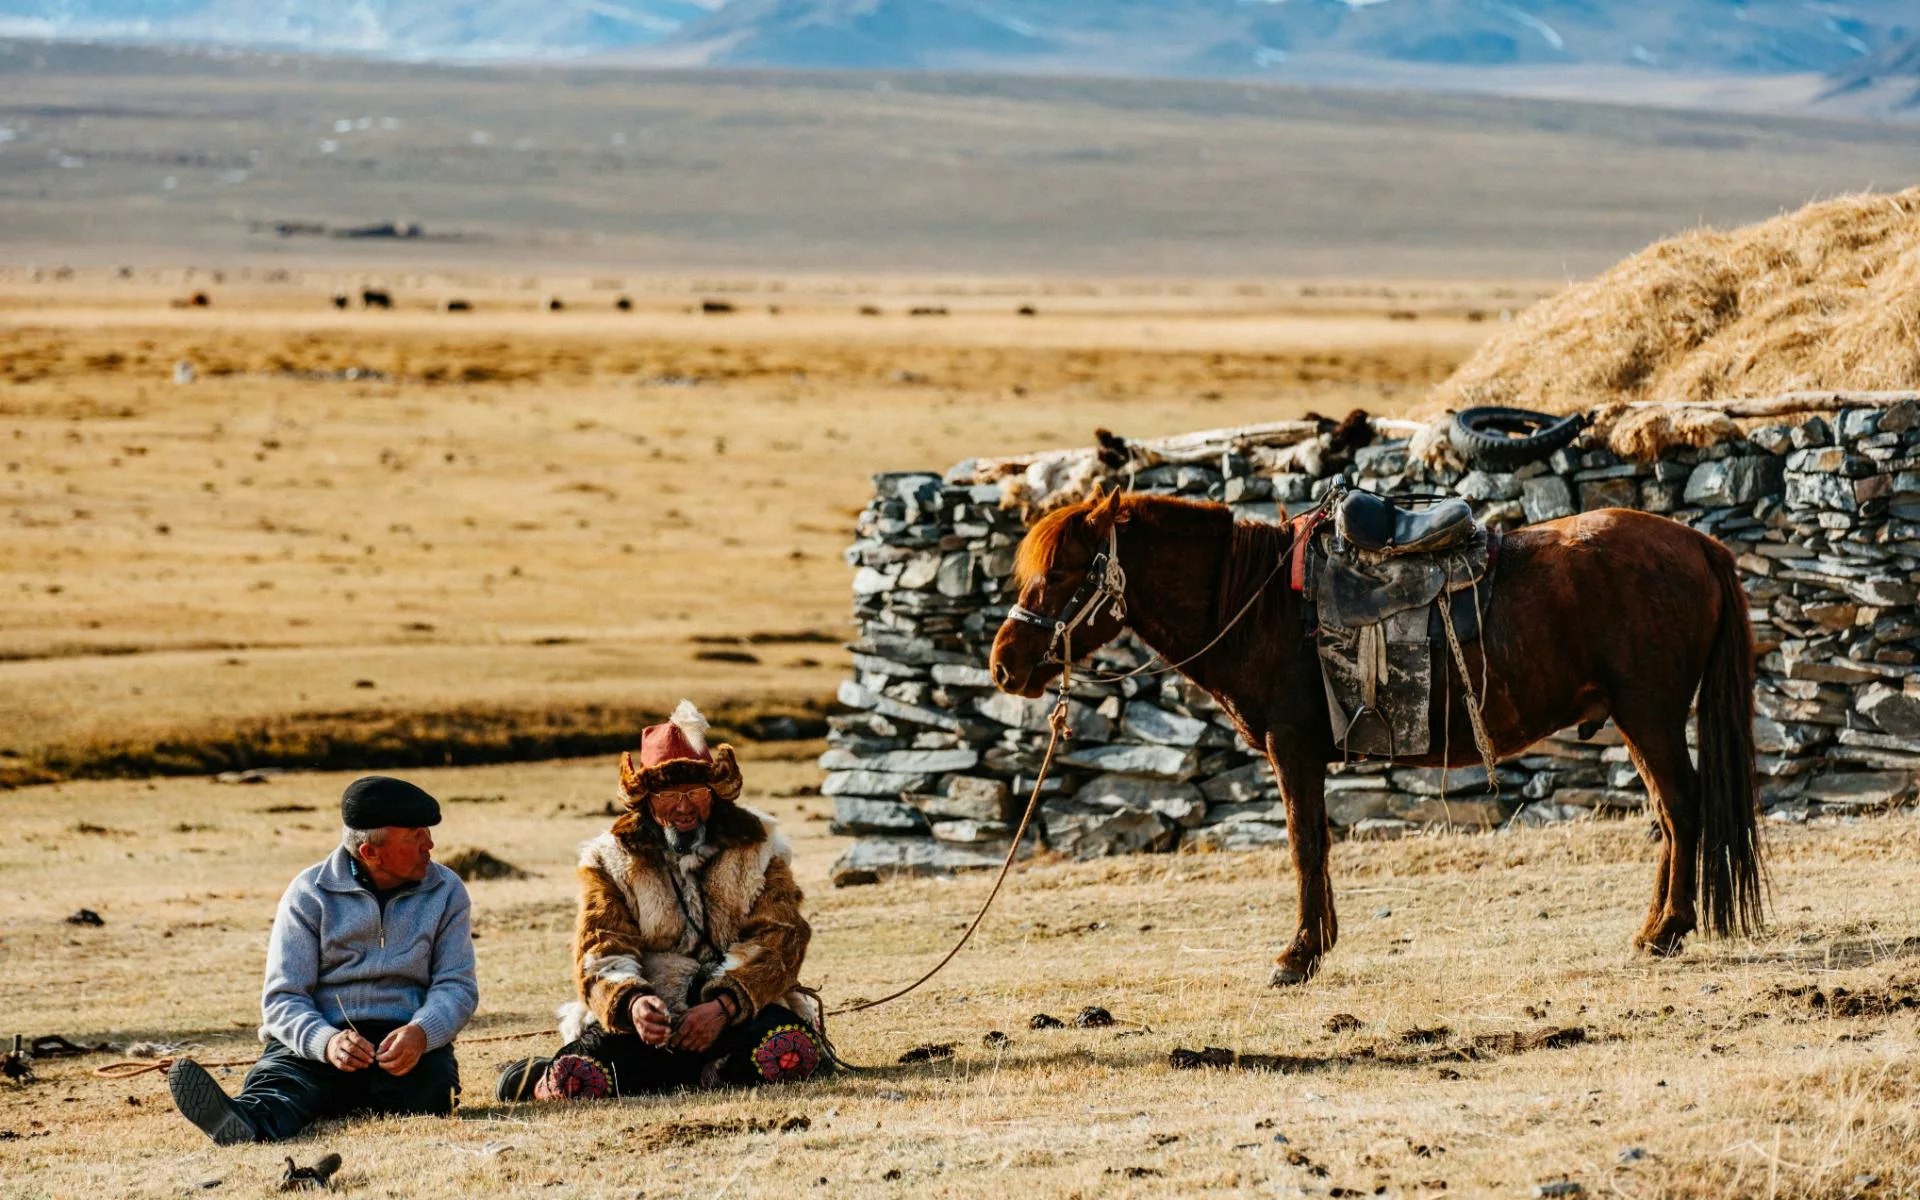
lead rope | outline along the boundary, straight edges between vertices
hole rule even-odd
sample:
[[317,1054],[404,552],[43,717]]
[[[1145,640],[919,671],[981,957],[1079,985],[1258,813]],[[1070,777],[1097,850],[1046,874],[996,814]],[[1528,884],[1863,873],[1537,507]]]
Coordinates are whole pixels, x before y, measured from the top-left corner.
[[1069,695],[1072,685],[1070,662],[1062,671],[1059,696],[1048,719],[1050,739],[1027,804],[992,889],[975,916],[955,945],[928,971],[909,985],[880,998],[847,1006],[824,1015],[839,1016],[874,1008],[905,996],[929,981],[955,958],[979,928],[1010,873],[1023,839],[1040,801],[1042,787],[1052,766],[1059,744],[1071,736],[1071,718],[1069,712]]
[[[838,1016],[874,1008],[904,996],[926,983],[956,957],[980,926],[1009,875],[1021,843],[1039,803],[1042,788],[1061,741],[1071,737],[1070,695],[1073,684],[1072,630],[1108,596],[1119,609],[1125,598],[1103,586],[1071,621],[1057,623],[1055,634],[1062,666],[1058,698],[1048,719],[1050,740],[1023,815],[991,891],[970,924],[947,954],[920,978],[887,996],[838,1009],[823,1015]],[[1191,663],[1218,645],[1250,611],[1289,559],[1283,555],[1263,582],[1219,632],[1195,653],[1149,672],[1147,663],[1118,676],[1088,675],[1090,682],[1113,683],[1145,674],[1161,675]],[[1124,583],[1124,574],[1118,566],[1116,533],[1110,529],[1109,574]]]

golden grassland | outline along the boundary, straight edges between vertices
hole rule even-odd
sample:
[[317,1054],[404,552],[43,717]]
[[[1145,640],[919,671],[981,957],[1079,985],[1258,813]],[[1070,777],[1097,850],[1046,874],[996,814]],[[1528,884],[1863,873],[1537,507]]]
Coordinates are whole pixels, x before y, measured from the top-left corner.
[[[252,271],[74,275],[14,271],[0,286],[0,782],[279,763],[470,762],[609,749],[683,694],[746,711],[828,696],[844,670],[848,572],[839,556],[878,469],[942,469],[965,456],[1089,442],[1097,426],[1146,435],[1349,408],[1403,409],[1458,364],[1498,321],[1474,320],[1533,293],[1508,286],[997,282],[968,280],[412,276],[398,282],[395,312],[335,311],[330,299],[351,274]],[[697,311],[714,296],[736,305],[731,315]],[[196,383],[172,382],[179,361],[194,363]],[[171,307],[201,290],[210,308]],[[457,295],[473,312],[435,311]]]
[[[372,1197],[551,1196],[1262,1195],[1520,1196],[1565,1176],[1596,1196],[1908,1196],[1920,1187],[1920,966],[1920,823],[1911,812],[1855,823],[1771,830],[1775,922],[1754,941],[1697,943],[1676,962],[1629,957],[1655,853],[1637,821],[1335,847],[1343,939],[1320,977],[1301,990],[1266,990],[1267,963],[1291,928],[1293,883],[1284,853],[1162,856],[1021,868],[973,946],[919,994],[833,1025],[843,1054],[870,1069],[784,1088],[557,1107],[492,1103],[497,1066],[555,1039],[476,1040],[548,1028],[566,989],[576,843],[603,828],[614,764],[601,759],[422,771],[414,776],[447,801],[439,851],[480,846],[534,873],[528,880],[473,883],[483,1005],[461,1049],[466,1095],[458,1118],[326,1123],[291,1145],[218,1150],[172,1112],[160,1075],[110,1083],[90,1076],[103,1057],[44,1062],[38,1083],[0,1086],[0,1191],[11,1197],[175,1196],[215,1180],[211,1195],[266,1194],[286,1155],[343,1154],[345,1194]],[[196,779],[67,783],[12,792],[0,852],[0,1002],[8,1032],[201,1043],[207,1061],[251,1058],[266,929],[284,881],[331,847],[341,774],[300,774],[245,788]],[[792,833],[816,931],[807,974],[835,1002],[876,995],[915,976],[950,943],[987,890],[986,876],[831,891],[824,880],[839,840],[825,834],[826,801],[805,794],[817,745],[748,754],[748,793]],[[1293,1057],[1277,1072],[1171,1069],[1169,1051],[1210,1046]],[[1033,1013],[1070,1018],[1090,1003],[1112,1010],[1114,1028],[1030,1031]],[[952,1059],[894,1066],[911,1047],[952,1042]],[[103,914],[99,929],[62,923],[82,905]]]

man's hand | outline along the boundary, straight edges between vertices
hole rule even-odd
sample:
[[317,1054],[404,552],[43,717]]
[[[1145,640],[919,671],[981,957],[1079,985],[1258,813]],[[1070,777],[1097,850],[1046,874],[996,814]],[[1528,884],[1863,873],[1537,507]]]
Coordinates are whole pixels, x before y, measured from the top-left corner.
[[334,1035],[327,1044],[325,1053],[326,1061],[339,1070],[350,1072],[367,1068],[374,1063],[376,1055],[375,1048],[361,1035],[351,1030],[342,1030]]
[[717,1001],[709,1001],[689,1009],[681,1019],[678,1030],[669,1044],[671,1048],[699,1052],[707,1050],[730,1023],[726,1009]]
[[656,1046],[666,1044],[672,1033],[672,1024],[666,1005],[657,995],[641,995],[634,998],[630,1005],[630,1014],[635,1030],[646,1044]]
[[427,1048],[426,1034],[418,1024],[409,1023],[394,1030],[385,1037],[380,1044],[377,1055],[378,1064],[391,1076],[404,1076],[414,1068]]

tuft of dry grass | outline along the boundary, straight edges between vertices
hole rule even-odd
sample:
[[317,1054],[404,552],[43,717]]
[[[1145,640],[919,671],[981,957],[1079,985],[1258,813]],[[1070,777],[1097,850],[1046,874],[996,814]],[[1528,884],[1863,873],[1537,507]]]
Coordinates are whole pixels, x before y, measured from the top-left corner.
[[[1813,204],[1765,222],[1729,231],[1702,229],[1655,244],[1602,274],[1532,306],[1487,343],[1429,397],[1434,411],[1478,405],[1512,405],[1562,414],[1622,400],[1696,403],[1815,389],[1899,390],[1920,387],[1920,187],[1896,193],[1852,195]],[[1615,434],[1629,446],[1663,438],[1688,442],[1706,432],[1648,428]]]
[[[533,878],[473,883],[482,1008],[459,1048],[466,1091],[458,1118],[326,1122],[289,1146],[216,1150],[172,1112],[159,1075],[114,1084],[88,1076],[99,1057],[45,1060],[37,1084],[0,1086],[0,1174],[9,1200],[108,1195],[171,1198],[214,1178],[222,1195],[264,1193],[290,1153],[303,1164],[337,1150],[351,1194],[441,1198],[534,1192],[571,1197],[976,1194],[991,1190],[1040,1197],[1226,1192],[1287,1195],[1524,1196],[1539,1184],[1570,1178],[1587,1193],[1669,1197],[1909,1195],[1920,1183],[1920,814],[1767,831],[1775,881],[1772,927],[1753,941],[1694,943],[1678,961],[1634,959],[1626,950],[1651,886],[1654,849],[1635,822],[1336,845],[1333,852],[1342,939],[1319,979],[1281,993],[1262,984],[1293,917],[1294,880],[1285,853],[1149,857],[1022,867],[971,948],[920,993],[833,1025],[841,1050],[864,1069],[791,1087],[554,1107],[492,1103],[492,1074],[513,1056],[553,1049],[552,1007],[565,997],[576,843],[604,827],[615,763],[602,759],[419,771],[413,777],[449,802],[445,839],[505,849]],[[329,848],[342,775],[294,774],[248,789],[191,780],[75,783],[13,792],[0,860],[0,1008],[24,1034],[201,1043],[206,1060],[253,1054],[263,930],[285,881]],[[913,881],[833,892],[824,877],[842,842],[826,834],[827,799],[787,794],[818,777],[812,763],[758,749],[745,762],[748,796],[792,834],[815,933],[806,976],[835,1003],[878,994],[917,974],[949,945],[990,881]],[[1177,1069],[1174,1050],[1231,1050],[1234,1066]],[[1074,1028],[1070,1018],[1086,1004],[1111,1010],[1113,1026]],[[899,1066],[910,1048],[949,1043],[953,1056]],[[64,923],[83,904],[103,914],[98,929]],[[80,816],[122,836],[75,834]],[[1060,1029],[1029,1028],[1038,1012],[1065,1018]]]

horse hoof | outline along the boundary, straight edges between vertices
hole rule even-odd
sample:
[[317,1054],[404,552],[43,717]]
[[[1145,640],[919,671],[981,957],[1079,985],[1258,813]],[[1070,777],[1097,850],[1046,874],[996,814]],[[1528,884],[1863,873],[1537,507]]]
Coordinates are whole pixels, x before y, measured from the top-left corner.
[[1684,950],[1685,934],[1670,934],[1651,937],[1639,937],[1634,940],[1635,950],[1647,957],[1665,959],[1679,956]]
[[1269,977],[1268,986],[1272,988],[1290,987],[1307,982],[1315,972],[1310,969],[1301,969],[1282,963],[1275,966]]

